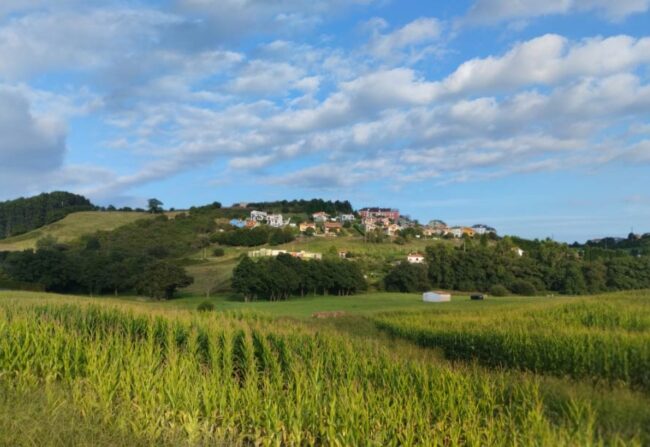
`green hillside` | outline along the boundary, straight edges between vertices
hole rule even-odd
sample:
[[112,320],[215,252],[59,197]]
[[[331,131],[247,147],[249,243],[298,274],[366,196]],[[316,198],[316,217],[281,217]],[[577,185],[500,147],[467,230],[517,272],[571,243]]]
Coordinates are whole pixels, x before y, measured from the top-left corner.
[[0,241],[0,251],[16,251],[34,248],[38,240],[46,236],[53,236],[60,242],[65,242],[77,239],[85,234],[89,234],[99,231],[109,231],[121,226],[128,224],[140,219],[150,218],[151,214],[134,212],[92,212],[80,212],[71,214],[59,221],[21,235],[1,240]]
[[59,191],[48,193],[43,193],[37,196],[0,202],[0,238],[17,236],[60,220],[71,213],[96,210],[96,208],[88,199],[80,195]]

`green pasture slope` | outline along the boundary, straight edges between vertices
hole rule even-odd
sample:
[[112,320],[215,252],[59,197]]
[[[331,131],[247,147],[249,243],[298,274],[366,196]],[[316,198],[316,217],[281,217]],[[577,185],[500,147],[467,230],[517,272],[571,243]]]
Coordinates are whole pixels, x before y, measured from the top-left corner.
[[0,240],[0,251],[16,251],[34,248],[38,239],[48,236],[54,237],[60,242],[67,242],[75,240],[84,235],[93,233],[97,231],[108,231],[144,218],[150,218],[152,214],[133,212],[100,212],[90,211],[73,213],[61,220],[21,235],[5,239]]
[[[575,298],[490,298],[480,303],[465,296],[455,296],[450,303],[422,303],[419,296],[383,293],[344,297],[316,297],[277,302],[242,303],[221,295],[210,298],[216,308],[212,313],[194,310],[204,297],[186,297],[168,301],[151,301],[138,298],[90,298],[37,293],[0,291],[0,445],[294,445],[460,446],[465,445],[512,446],[643,445],[650,444],[650,397],[644,372],[650,371],[650,291]],[[314,319],[312,312],[343,311],[341,318]]]

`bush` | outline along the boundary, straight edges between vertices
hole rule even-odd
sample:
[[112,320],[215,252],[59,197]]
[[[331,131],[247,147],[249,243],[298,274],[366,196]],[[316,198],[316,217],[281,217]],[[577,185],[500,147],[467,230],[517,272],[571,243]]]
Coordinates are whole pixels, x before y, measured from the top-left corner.
[[207,312],[214,311],[215,308],[213,303],[209,301],[202,301],[197,307],[197,311],[202,312]]
[[489,290],[489,294],[492,296],[499,297],[507,296],[510,292],[507,288],[502,285],[498,284],[491,286]]
[[528,296],[534,296],[537,292],[533,284],[527,281],[523,280],[518,280],[513,282],[510,288],[513,292],[519,295]]
[[225,252],[223,248],[215,248],[213,251],[213,256],[216,257],[221,257],[225,255]]

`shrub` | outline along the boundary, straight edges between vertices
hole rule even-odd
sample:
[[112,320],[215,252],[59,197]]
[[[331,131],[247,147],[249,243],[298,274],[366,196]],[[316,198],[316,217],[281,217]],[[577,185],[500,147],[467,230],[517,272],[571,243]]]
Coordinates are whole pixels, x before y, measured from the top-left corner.
[[527,281],[523,280],[518,280],[513,282],[510,288],[513,292],[519,295],[528,296],[532,296],[536,294],[536,290],[533,284]]
[[214,311],[215,308],[213,303],[209,301],[202,301],[197,307],[197,311],[202,312],[207,312]]
[[221,257],[225,255],[225,252],[223,248],[215,248],[213,251],[213,256],[216,257]]
[[492,286],[489,290],[489,294],[496,297],[501,297],[506,296],[510,293],[508,289],[502,285],[498,284]]

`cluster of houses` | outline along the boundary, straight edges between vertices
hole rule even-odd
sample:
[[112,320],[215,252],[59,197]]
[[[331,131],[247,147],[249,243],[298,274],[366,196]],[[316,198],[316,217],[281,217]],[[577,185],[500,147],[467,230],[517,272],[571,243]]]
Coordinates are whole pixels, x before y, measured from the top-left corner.
[[241,219],[231,219],[230,224],[238,228],[253,228],[261,224],[266,224],[275,228],[280,228],[289,225],[291,226],[291,219],[285,220],[282,214],[273,214],[262,211],[252,210],[249,218],[245,220]]
[[283,215],[255,210],[251,211],[248,219],[231,219],[230,224],[239,228],[253,228],[261,224],[265,224],[275,228],[289,227],[296,228],[302,233],[322,234],[327,236],[338,235],[346,222],[358,222],[366,232],[380,231],[391,237],[397,236],[399,232],[408,228],[418,228],[417,237],[448,237],[461,238],[465,236],[470,237],[480,236],[486,234],[496,234],[496,230],[492,227],[482,224],[478,224],[470,227],[464,226],[449,226],[441,220],[433,220],[423,227],[406,216],[401,216],[399,210],[391,208],[369,207],[358,210],[358,217],[354,214],[341,214],[333,216],[323,211],[313,213],[309,221],[298,224],[291,222],[291,218],[285,219]]
[[340,214],[336,216],[331,216],[327,213],[323,212],[317,212],[312,214],[310,221],[305,222],[298,224],[291,222],[291,218],[285,219],[282,214],[278,214],[268,213],[264,211],[252,210],[248,219],[231,219],[230,224],[238,228],[254,228],[262,224],[265,224],[275,228],[289,227],[298,228],[300,232],[307,233],[311,231],[314,233],[320,232],[325,235],[337,235],[342,231],[344,222],[354,222],[357,217],[353,214]]
[[461,238],[464,236],[472,237],[487,234],[496,234],[496,230],[492,227],[482,224],[478,224],[471,227],[461,226],[456,226],[450,227],[444,222],[440,220],[432,220],[428,224],[421,227],[416,222],[405,216],[400,216],[399,210],[395,209],[373,207],[375,208],[365,208],[359,211],[362,225],[366,231],[375,231],[379,229],[389,236],[395,236],[398,232],[410,227],[420,227],[422,235],[425,237],[448,237]]

